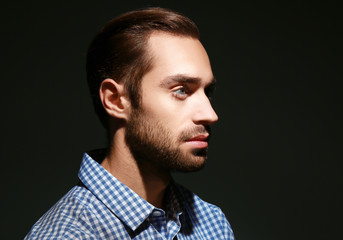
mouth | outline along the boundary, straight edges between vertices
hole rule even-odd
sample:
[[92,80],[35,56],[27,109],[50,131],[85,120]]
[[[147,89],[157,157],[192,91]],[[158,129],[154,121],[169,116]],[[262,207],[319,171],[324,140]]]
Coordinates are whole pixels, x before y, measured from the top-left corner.
[[198,135],[186,140],[186,143],[194,148],[207,148],[208,146],[209,134],[202,134]]

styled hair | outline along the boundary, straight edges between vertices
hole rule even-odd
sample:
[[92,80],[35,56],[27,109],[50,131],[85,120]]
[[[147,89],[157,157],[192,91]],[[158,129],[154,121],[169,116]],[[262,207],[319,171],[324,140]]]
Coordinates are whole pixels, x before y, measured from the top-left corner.
[[124,84],[124,88],[130,99],[132,107],[137,108],[139,107],[141,99],[140,91],[141,79],[152,67],[152,57],[147,49],[148,41],[150,34],[157,31],[168,33],[179,36],[184,36],[199,39],[199,32],[195,23],[185,16],[172,10],[161,8],[148,8],[140,10],[133,11],[123,14],[107,23],[103,28],[96,36],[91,43],[88,50],[86,67],[87,69],[87,79],[95,110],[103,125],[107,130],[108,126],[108,116],[100,100],[99,93],[99,89],[103,80],[109,78]]

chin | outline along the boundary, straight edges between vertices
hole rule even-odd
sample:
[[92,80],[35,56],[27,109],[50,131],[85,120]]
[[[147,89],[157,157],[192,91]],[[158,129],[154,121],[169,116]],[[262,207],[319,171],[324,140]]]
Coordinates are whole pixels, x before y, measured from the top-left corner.
[[199,156],[192,154],[192,155],[186,158],[183,162],[179,162],[174,165],[172,171],[179,172],[195,172],[200,170],[204,168],[207,158],[207,156]]

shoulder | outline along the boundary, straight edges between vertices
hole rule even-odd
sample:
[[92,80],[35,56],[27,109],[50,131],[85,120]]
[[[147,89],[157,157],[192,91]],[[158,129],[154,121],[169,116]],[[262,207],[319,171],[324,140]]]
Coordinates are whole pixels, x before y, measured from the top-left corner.
[[199,196],[195,194],[191,191],[184,187],[176,183],[176,186],[182,196],[184,200],[184,206],[191,221],[194,226],[193,227],[201,228],[200,232],[201,231],[207,232],[213,235],[209,239],[228,239],[233,240],[234,238],[233,232],[229,223],[225,215],[219,207],[203,200]]
[[[89,222],[96,221],[97,215],[94,210],[94,202],[98,200],[86,188],[79,186],[75,186],[38,220],[31,229],[25,239],[80,239],[83,237],[87,236],[87,239],[93,239],[91,236],[95,233]],[[89,221],[91,217],[93,220]]]

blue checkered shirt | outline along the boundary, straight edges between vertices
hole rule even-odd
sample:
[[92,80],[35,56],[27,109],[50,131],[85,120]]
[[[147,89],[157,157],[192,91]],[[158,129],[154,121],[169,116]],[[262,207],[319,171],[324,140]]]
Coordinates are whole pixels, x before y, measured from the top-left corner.
[[35,223],[25,239],[87,239],[91,240],[108,239],[176,239],[180,240],[187,239],[214,239],[218,240],[227,239],[233,240],[234,236],[230,226],[222,211],[217,207],[203,201],[197,196],[183,187],[173,182],[167,189],[166,202],[166,211],[155,207],[142,198],[108,172],[85,152],[79,173],[80,184],[74,187]]

